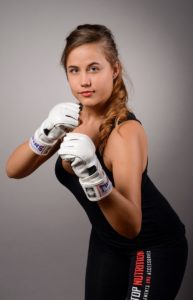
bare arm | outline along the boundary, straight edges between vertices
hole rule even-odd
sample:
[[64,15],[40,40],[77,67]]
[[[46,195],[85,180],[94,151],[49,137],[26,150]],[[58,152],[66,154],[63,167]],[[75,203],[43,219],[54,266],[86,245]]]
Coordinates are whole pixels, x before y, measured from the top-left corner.
[[106,156],[110,157],[111,165],[115,183],[115,187],[107,197],[99,201],[98,204],[106,218],[115,230],[121,234],[129,238],[133,238],[140,232],[142,216],[141,207],[141,186],[142,174],[145,168],[147,160],[147,143],[145,133],[141,125],[138,124],[134,121],[128,121],[120,127],[118,133],[115,129],[110,137],[106,148],[105,155]]
[[42,123],[35,132],[33,137],[28,141],[25,142],[15,149],[15,150],[10,156],[7,162],[6,167],[6,172],[9,177],[18,179],[25,177],[29,175],[34,171],[43,163],[51,157],[58,149],[65,132],[73,129],[78,126],[79,122],[79,114],[81,109],[80,105],[75,103],[69,102],[64,102],[55,105],[49,112],[48,116]]
[[46,161],[56,152],[59,147],[59,142],[54,145],[54,146],[46,156],[40,155],[37,154],[32,151],[29,146],[29,141],[26,141],[15,149],[8,159],[6,165],[6,172],[8,177],[18,179],[23,178],[29,175],[33,172],[42,164]]

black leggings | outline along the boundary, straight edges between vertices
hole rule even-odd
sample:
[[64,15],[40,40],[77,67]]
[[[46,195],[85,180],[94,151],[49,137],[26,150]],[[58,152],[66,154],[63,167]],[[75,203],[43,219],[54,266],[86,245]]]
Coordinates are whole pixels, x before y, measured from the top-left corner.
[[92,229],[90,240],[86,273],[85,290],[85,300],[164,300],[171,300],[175,299],[181,284],[186,266],[188,250],[187,243],[185,238],[180,242],[172,247],[140,250],[127,253],[109,246],[102,242]]

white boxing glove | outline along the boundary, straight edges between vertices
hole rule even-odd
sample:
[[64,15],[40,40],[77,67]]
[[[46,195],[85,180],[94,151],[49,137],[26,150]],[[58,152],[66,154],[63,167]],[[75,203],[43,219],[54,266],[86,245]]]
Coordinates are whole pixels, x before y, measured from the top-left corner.
[[60,138],[61,138],[69,131],[73,129],[79,125],[79,115],[81,108],[80,104],[72,103],[59,103],[51,109],[46,120],[44,120],[40,127],[36,130],[34,136],[31,137],[29,143],[30,148],[38,155],[47,155],[50,150]]
[[78,133],[67,133],[62,142],[59,149],[58,153],[63,160],[70,161],[72,168],[75,173],[79,177],[79,181],[87,197],[91,201],[97,201],[105,197],[110,194],[113,188],[111,182],[104,171],[95,153],[96,149],[94,144],[90,138],[87,135]]

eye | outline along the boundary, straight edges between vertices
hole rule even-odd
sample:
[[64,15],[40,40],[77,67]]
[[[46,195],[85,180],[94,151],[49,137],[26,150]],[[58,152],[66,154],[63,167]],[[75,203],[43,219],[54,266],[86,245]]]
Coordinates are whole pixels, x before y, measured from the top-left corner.
[[68,72],[74,74],[78,73],[78,68],[74,68],[76,67],[72,68],[69,68]]
[[99,67],[97,66],[90,66],[89,71],[94,72],[94,73],[99,71]]

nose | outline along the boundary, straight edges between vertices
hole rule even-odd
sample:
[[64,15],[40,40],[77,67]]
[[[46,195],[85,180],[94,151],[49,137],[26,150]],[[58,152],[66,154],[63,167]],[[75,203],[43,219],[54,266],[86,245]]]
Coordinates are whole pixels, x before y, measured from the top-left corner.
[[91,80],[89,76],[89,74],[88,74],[85,72],[81,74],[80,83],[81,83],[81,87],[86,87],[91,86]]

